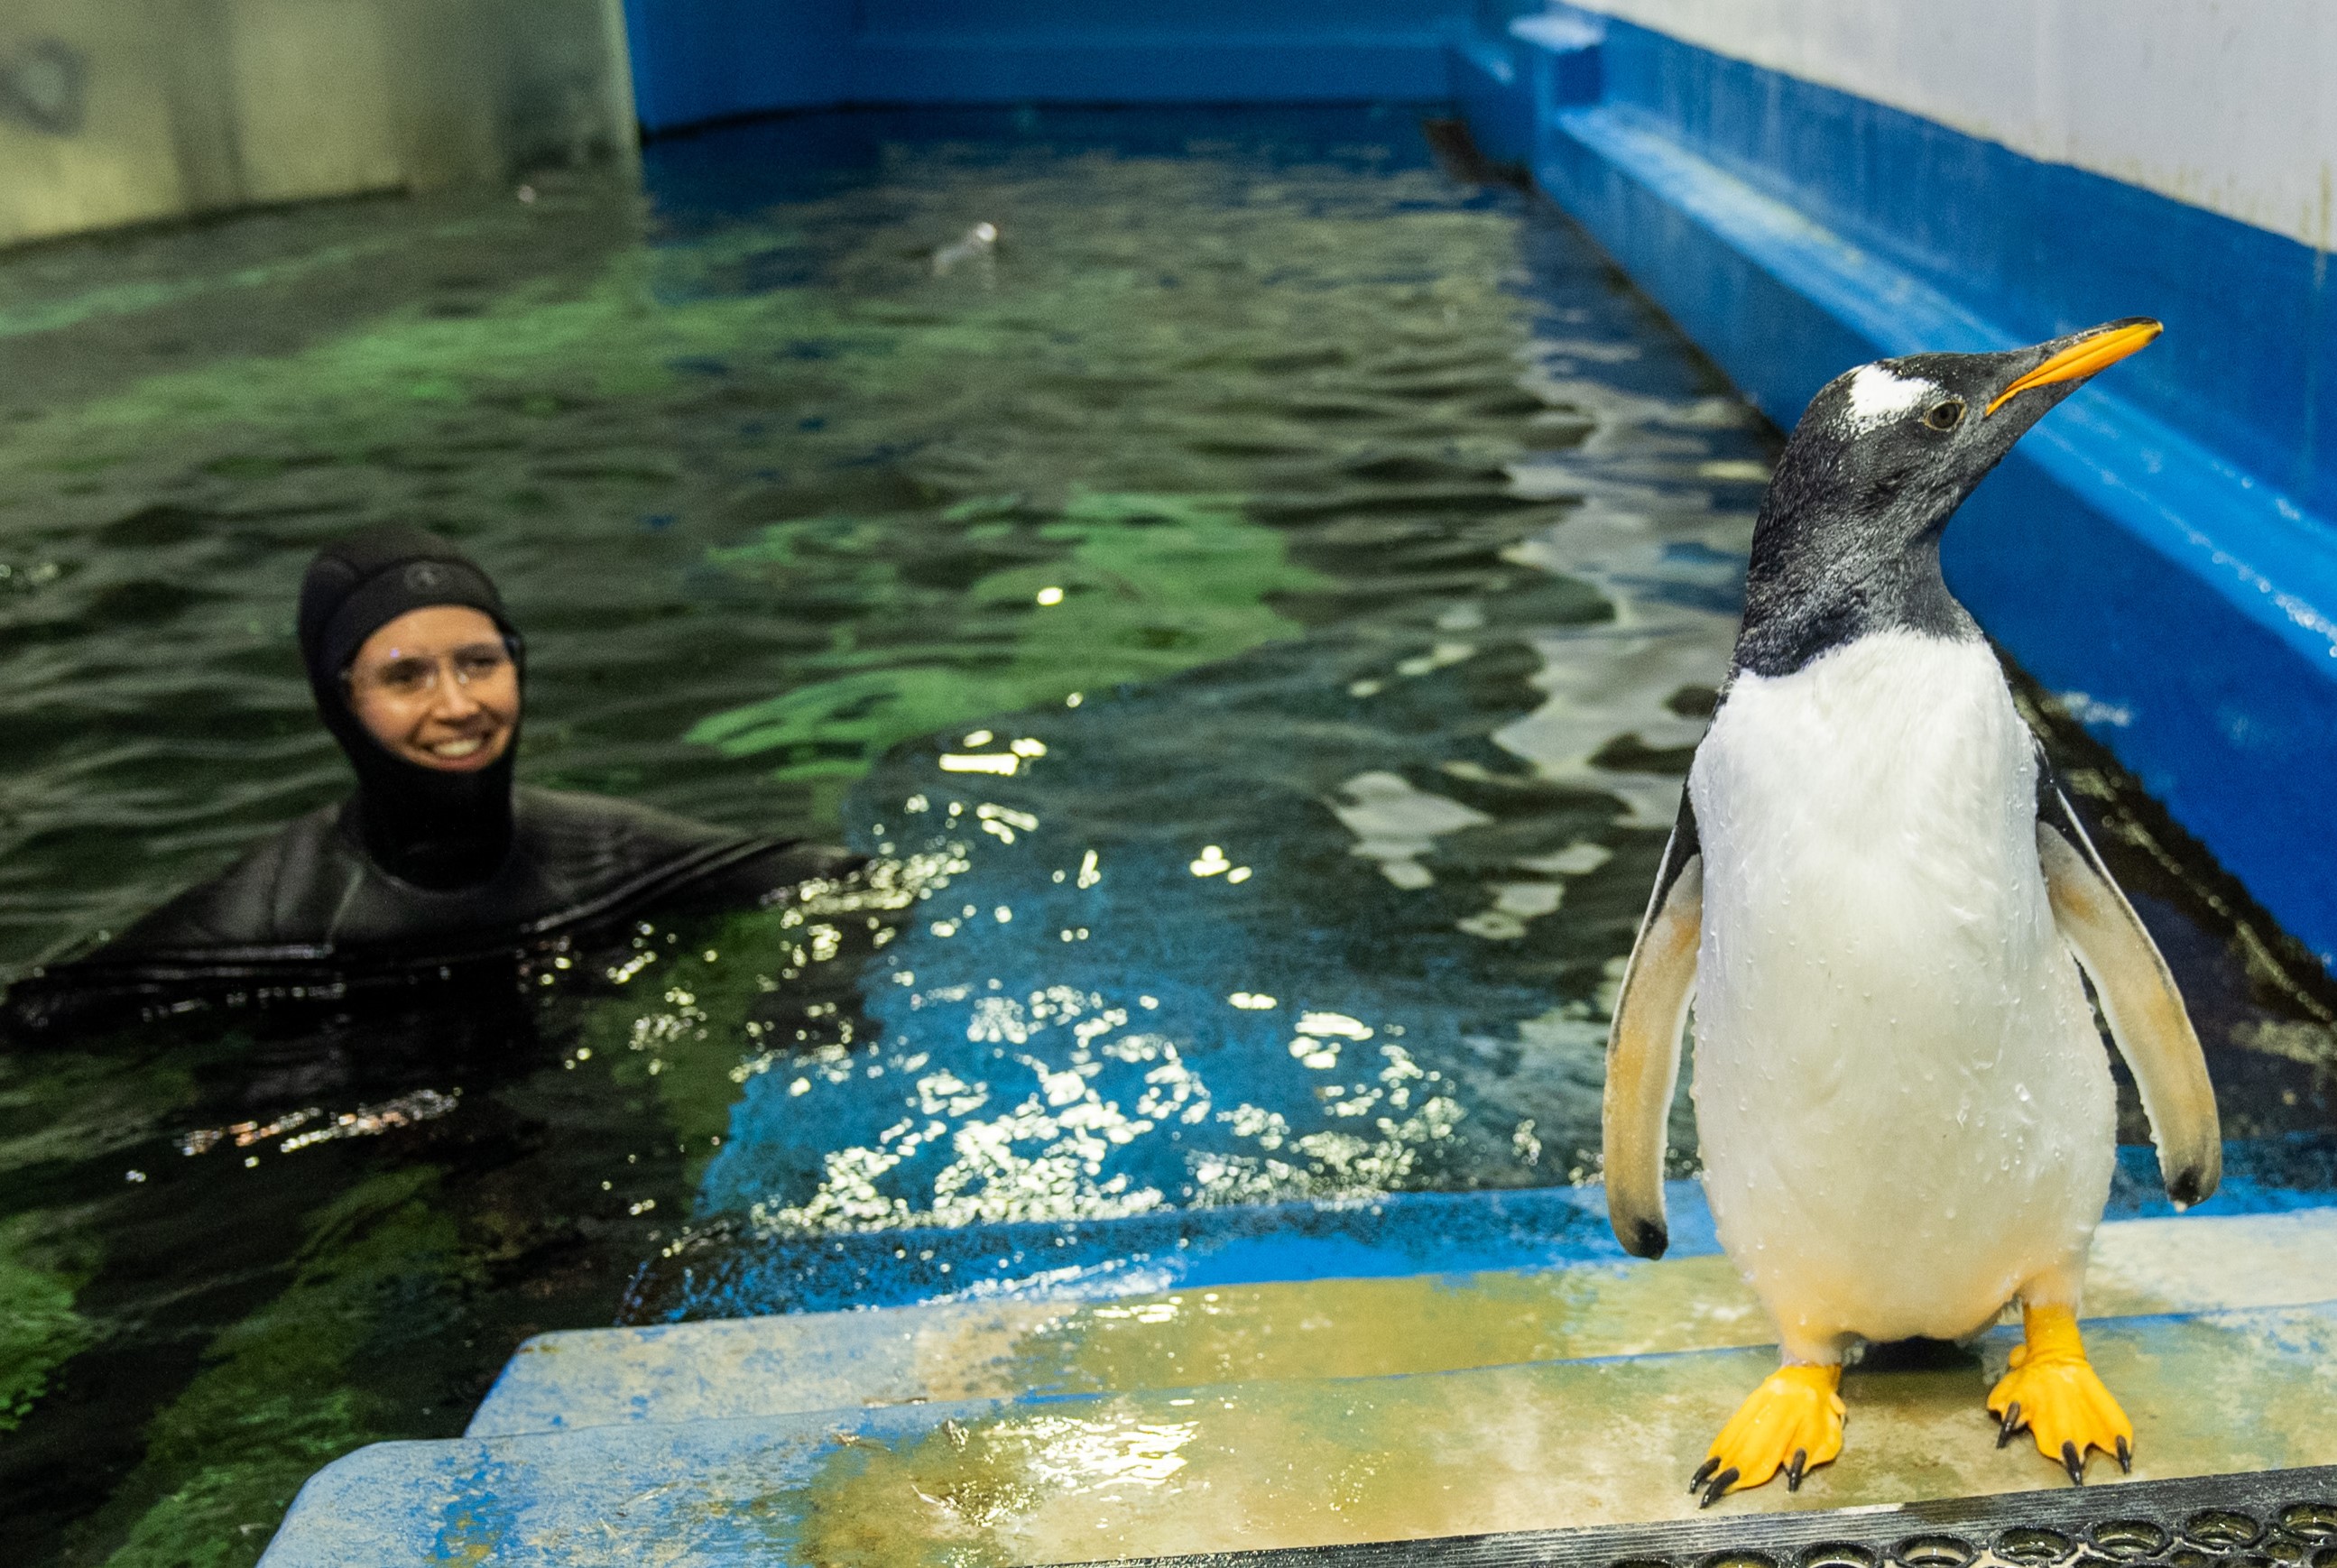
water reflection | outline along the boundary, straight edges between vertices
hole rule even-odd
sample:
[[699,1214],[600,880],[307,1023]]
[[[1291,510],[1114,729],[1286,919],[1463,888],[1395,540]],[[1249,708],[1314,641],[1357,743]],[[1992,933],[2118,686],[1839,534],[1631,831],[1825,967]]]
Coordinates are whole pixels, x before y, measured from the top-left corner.
[[[1684,355],[1650,344],[1627,300],[1541,307],[1530,283],[1505,375],[1535,409],[1489,503],[1511,507],[1502,578],[1225,661],[1144,691],[1117,691],[901,748],[848,803],[860,840],[890,853],[915,845],[934,870],[901,938],[866,980],[870,1046],[751,1077],[703,1190],[709,1210],[745,1214],[762,1233],[1107,1217],[1152,1210],[1579,1179],[1595,1147],[1603,983],[1626,939],[1624,920],[1726,663],[1764,452],[1760,424],[1741,404],[1708,394]],[[1549,949],[1583,958],[1554,975]]]

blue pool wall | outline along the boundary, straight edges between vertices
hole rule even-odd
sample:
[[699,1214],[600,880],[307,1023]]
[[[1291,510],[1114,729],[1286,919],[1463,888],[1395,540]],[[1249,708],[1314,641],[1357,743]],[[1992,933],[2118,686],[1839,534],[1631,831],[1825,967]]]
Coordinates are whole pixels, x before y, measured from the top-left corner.
[[846,105],[1151,102],[1168,103],[1433,101],[1448,93],[1447,42],[1460,30],[1499,24],[1528,5],[1427,0],[1155,0],[1140,5],[1110,0],[624,0],[640,122],[652,132],[763,112]]
[[776,110],[853,104],[1401,101],[1456,104],[1489,157],[1515,167],[1568,209],[1759,407],[1788,427],[1815,389],[1849,365],[1892,353],[2010,346],[2124,315],[2158,316],[2166,336],[2057,411],[1974,497],[1946,538],[1950,579],[1994,637],[2080,719],[2325,964],[2337,964],[2337,846],[2323,798],[2337,724],[2337,443],[2315,403],[2337,362],[2324,252],[2133,185],[2033,158],[1897,109],[1587,11],[1481,0],[1159,0],[1143,6],[1031,0],[625,0],[640,113],[651,131]]

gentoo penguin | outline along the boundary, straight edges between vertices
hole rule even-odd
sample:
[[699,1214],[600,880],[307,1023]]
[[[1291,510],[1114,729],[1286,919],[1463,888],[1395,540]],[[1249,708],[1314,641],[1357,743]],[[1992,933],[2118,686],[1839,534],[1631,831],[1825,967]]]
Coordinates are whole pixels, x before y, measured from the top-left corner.
[[1980,629],[1943,582],[1938,543],[1952,512],[2031,424],[2095,373],[2151,342],[2160,325],[2133,318],[2002,354],[1923,354],[1856,367],[1816,394],[1784,451],[1754,531],[1745,617],[1720,706],[1702,742],[1619,995],[1608,1053],[1603,1134],[1610,1222],[1626,1250],[1652,1259],[1667,1247],[1662,1179],[1667,1117],[1690,1002],[1696,1016],[1694,1098],[1706,1189],[1722,1245],[1775,1320],[1783,1363],[1727,1422],[1691,1484],[1706,1502],[1833,1460],[1843,1444],[1842,1360],[1856,1342],[1976,1336],[2018,1300],[2026,1339],[1987,1401],[2003,1445],[2022,1428],[2078,1483],[2094,1447],[2129,1466],[2133,1427],[2086,1360],[2076,1320],[2086,1257],[2115,1164],[2114,1088],[2081,969],[2141,1090],[2168,1193],[2182,1205],[2207,1197],[2221,1176],[2217,1115],[2202,1052],[2169,971],[2051,777]]

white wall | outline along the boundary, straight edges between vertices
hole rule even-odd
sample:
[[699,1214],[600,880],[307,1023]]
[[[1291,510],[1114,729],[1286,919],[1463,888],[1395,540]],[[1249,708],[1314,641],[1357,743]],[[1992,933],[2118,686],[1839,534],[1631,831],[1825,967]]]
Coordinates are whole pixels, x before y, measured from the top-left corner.
[[1891,105],[2036,157],[2106,175],[2329,249],[2332,242],[2332,167],[2337,167],[2337,0],[1575,0],[1582,8],[1609,14],[1721,54]]
[[[516,170],[631,152],[634,120],[617,0],[0,0],[0,244],[246,205],[504,178]],[[26,111],[33,73],[44,60],[51,86],[62,59],[75,87],[54,116]]]

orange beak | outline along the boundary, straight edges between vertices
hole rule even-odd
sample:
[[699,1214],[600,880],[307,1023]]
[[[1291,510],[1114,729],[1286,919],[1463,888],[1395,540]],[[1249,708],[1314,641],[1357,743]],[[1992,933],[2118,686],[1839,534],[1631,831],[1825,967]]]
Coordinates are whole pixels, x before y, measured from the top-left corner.
[[2164,327],[2157,320],[2141,319],[2105,328],[2065,348],[2013,382],[1990,402],[1983,416],[1991,415],[2016,394],[2039,386],[2084,379],[2145,347],[2160,335]]

